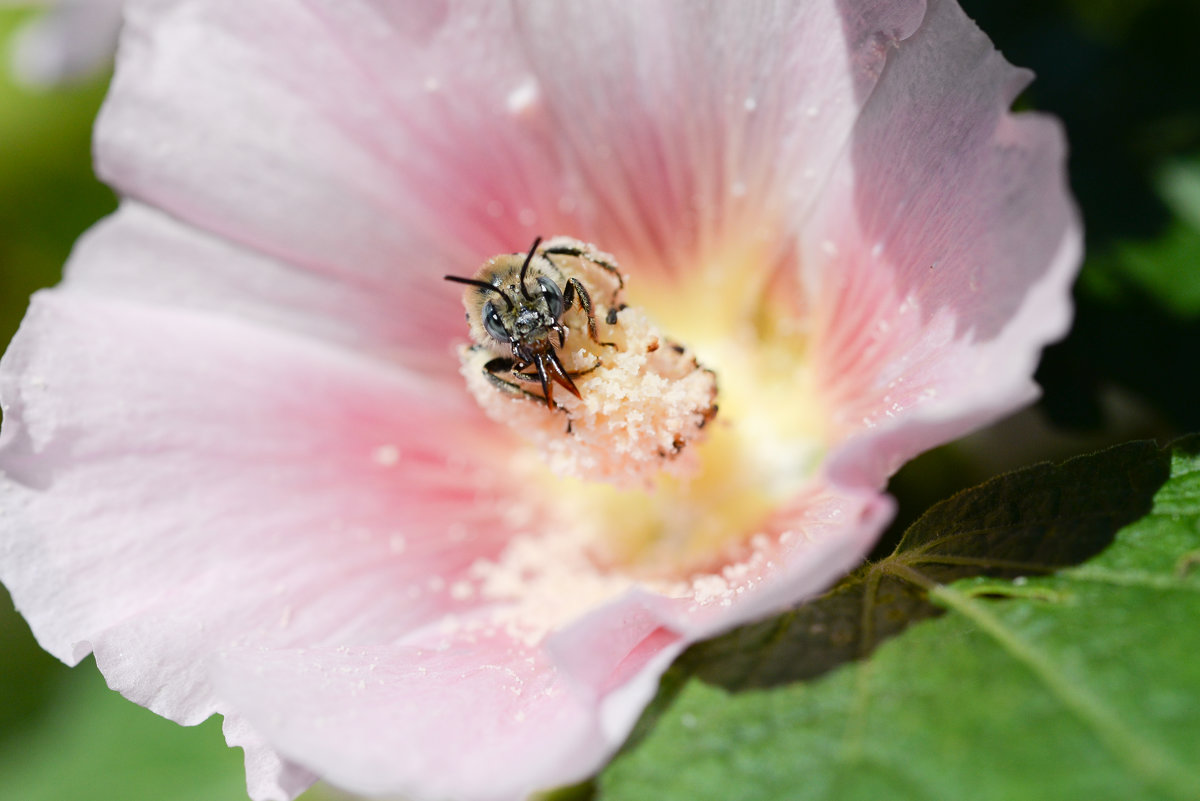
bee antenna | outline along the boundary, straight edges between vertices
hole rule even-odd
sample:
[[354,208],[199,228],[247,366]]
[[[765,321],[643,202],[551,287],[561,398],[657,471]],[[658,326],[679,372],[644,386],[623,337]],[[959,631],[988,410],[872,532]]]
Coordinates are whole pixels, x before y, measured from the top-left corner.
[[521,269],[519,280],[521,291],[526,300],[533,300],[533,296],[529,292],[526,286],[525,282],[527,270],[532,259],[542,239],[541,237],[537,237],[529,250]]
[[505,301],[507,305],[506,309],[510,311],[514,308],[514,303],[502,290],[486,282],[474,279],[449,275],[445,275],[444,280],[476,286],[486,290],[490,290],[497,293]]

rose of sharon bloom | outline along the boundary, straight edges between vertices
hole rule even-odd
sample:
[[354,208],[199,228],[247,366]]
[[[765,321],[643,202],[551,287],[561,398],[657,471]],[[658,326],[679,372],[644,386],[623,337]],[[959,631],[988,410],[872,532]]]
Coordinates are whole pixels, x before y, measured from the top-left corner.
[[90,78],[110,64],[115,48],[125,0],[0,0],[0,9],[7,6],[46,7],[45,13],[24,24],[14,34],[9,44],[9,61],[15,78],[28,86],[46,87]]
[[[808,0],[804,2],[390,2],[363,0],[186,0],[131,6],[114,85],[97,127],[98,170],[125,198],[120,211],[82,238],[60,287],[39,294],[3,362],[3,579],[43,646],[69,664],[92,652],[112,688],[183,725],[222,713],[228,742],[244,748],[253,799],[292,798],[317,776],[356,793],[499,801],[586,777],[620,746],[669,663],[688,644],[815,595],[860,561],[891,514],[886,478],[912,455],[993,420],[1036,396],[1031,377],[1041,346],[1064,331],[1081,236],[1064,182],[1062,136],[1051,119],[1006,111],[1031,76],[1008,65],[950,0]],[[490,419],[467,389],[456,350],[469,342],[460,287],[442,280],[562,234],[612,254],[626,277],[625,301],[714,372],[719,412],[695,443],[692,473],[663,475],[648,489],[555,474],[521,430]]]

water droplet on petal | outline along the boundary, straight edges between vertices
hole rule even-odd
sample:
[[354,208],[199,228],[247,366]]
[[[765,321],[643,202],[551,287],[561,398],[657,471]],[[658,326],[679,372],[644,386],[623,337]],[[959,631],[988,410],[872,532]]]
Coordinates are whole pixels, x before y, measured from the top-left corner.
[[533,80],[527,80],[511,91],[506,99],[506,106],[511,114],[519,114],[528,109],[536,103],[540,94],[537,82]]
[[399,462],[400,456],[400,451],[394,444],[386,444],[378,447],[373,451],[373,459],[379,466],[390,467],[395,465]]

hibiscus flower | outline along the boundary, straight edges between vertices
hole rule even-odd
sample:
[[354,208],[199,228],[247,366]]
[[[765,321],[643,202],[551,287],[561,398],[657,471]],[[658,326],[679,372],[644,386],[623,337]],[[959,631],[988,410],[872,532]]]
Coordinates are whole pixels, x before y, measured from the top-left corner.
[[[908,458],[1030,402],[1039,348],[1065,331],[1081,236],[1064,180],[1062,135],[1053,120],[1006,110],[1031,76],[1010,66],[950,0],[690,2],[412,2],[373,0],[185,0],[131,4],[113,86],[96,128],[97,169],[124,197],[120,210],[80,240],[60,287],[38,294],[0,367],[3,540],[0,574],[44,648],[71,664],[91,653],[112,688],[184,725],[221,713],[229,743],[245,748],[250,796],[291,799],[318,776],[355,793],[472,801],[512,799],[590,775],[620,746],[671,660],[690,643],[816,595],[862,559],[893,511],[885,481]],[[576,455],[565,467],[545,458],[589,420],[571,403],[597,403],[583,376],[577,399],[557,382],[562,409],[512,393],[496,406],[476,362],[457,355],[483,327],[463,324],[463,287],[443,281],[562,234],[610,255],[625,286],[598,321],[596,359],[620,358],[600,341],[610,321],[642,320],[697,360],[687,376],[713,376],[717,411],[676,416],[686,461],[679,470],[636,468],[642,483],[611,482],[650,395],[611,397],[604,470]],[[515,421],[527,411],[556,426]],[[575,306],[567,327],[586,333]],[[662,374],[663,398],[679,375]]]

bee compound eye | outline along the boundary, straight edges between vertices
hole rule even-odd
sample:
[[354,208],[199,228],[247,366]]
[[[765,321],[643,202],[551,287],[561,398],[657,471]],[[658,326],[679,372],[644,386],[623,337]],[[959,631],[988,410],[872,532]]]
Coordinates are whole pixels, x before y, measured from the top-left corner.
[[508,343],[510,338],[509,333],[505,327],[502,319],[493,304],[490,301],[484,304],[482,311],[482,321],[485,331],[492,337],[498,341],[504,343]]
[[562,292],[556,283],[550,279],[544,276],[538,276],[537,281],[541,289],[542,295],[546,302],[551,316],[557,321],[563,313],[564,307],[564,301]]

